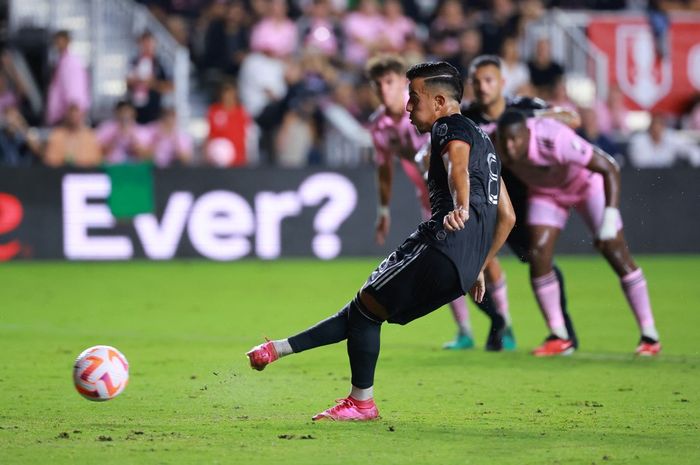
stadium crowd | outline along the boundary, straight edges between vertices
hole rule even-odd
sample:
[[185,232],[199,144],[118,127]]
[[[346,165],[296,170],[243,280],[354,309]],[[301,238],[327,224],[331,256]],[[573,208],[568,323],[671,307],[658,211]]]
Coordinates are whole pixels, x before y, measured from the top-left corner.
[[[128,74],[124,76],[127,92],[114,108],[113,116],[105,121],[90,121],[89,71],[72,51],[70,31],[55,31],[52,41],[52,71],[40,116],[32,112],[27,104],[27,89],[7,50],[0,55],[0,166],[23,166],[41,164],[52,166],[72,165],[85,167],[150,159],[159,167],[196,164],[235,167],[257,164],[293,167],[324,163],[322,140],[327,129],[323,111],[330,105],[341,106],[364,125],[379,104],[362,69],[367,59],[378,52],[400,53],[409,64],[431,59],[449,61],[466,76],[471,59],[485,53],[502,57],[508,95],[536,96],[558,106],[579,111],[581,118],[580,134],[634,167],[700,166],[700,147],[690,139],[686,140],[679,129],[700,131],[700,94],[690,99],[682,116],[653,114],[648,129],[631,133],[622,92],[613,88],[606,99],[581,108],[572,102],[566,91],[567,70],[553,59],[548,37],[539,38],[530,57],[520,55],[524,29],[539,22],[548,8],[624,9],[645,4],[651,20],[671,9],[686,8],[700,11],[700,0],[655,2],[575,0],[383,0],[141,0],[183,46],[189,48],[197,77],[194,91],[205,93],[212,103],[207,111],[208,135],[200,144],[179,124],[172,103],[173,81],[159,60],[157,39],[146,30],[137,38]],[[661,20],[658,53],[665,53]],[[465,104],[472,99],[469,86],[465,86]]]

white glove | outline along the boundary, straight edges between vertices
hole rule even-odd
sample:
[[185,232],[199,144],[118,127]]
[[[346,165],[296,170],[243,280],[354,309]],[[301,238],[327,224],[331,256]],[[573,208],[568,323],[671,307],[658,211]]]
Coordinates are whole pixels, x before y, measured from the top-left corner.
[[602,223],[597,236],[599,240],[603,241],[612,240],[617,236],[619,219],[620,219],[620,214],[618,209],[614,207],[606,207],[604,211]]

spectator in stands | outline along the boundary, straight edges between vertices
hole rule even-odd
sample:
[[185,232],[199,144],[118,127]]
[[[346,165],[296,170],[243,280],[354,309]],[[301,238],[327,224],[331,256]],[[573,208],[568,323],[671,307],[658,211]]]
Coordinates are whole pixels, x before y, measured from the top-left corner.
[[438,58],[445,60],[458,54],[460,45],[459,39],[463,31],[468,27],[467,20],[462,4],[459,0],[445,0],[439,8],[437,15],[430,25],[429,51]]
[[382,49],[386,46],[386,39],[383,33],[384,23],[384,19],[380,12],[377,0],[359,0],[358,6],[357,10],[346,15],[343,21],[343,26],[346,43],[345,52],[345,58],[351,64],[359,68],[364,65],[364,62],[375,52]]
[[3,107],[0,122],[0,166],[27,166],[32,165],[41,153],[41,143],[35,129],[29,127],[19,111],[15,106],[11,105]]
[[209,163],[222,167],[238,167],[247,165],[247,152],[246,143],[248,131],[252,121],[238,97],[238,90],[234,82],[228,81],[222,84],[218,101],[210,106],[208,112],[209,133],[205,148],[206,158]]
[[564,69],[561,64],[554,61],[551,54],[551,45],[548,37],[540,37],[537,41],[534,56],[528,63],[531,82],[535,89],[535,92],[538,97],[549,100],[556,85],[564,75]]
[[307,13],[298,19],[297,25],[301,33],[302,44],[305,49],[314,50],[327,56],[332,57],[339,53],[341,48],[342,29],[335,19],[332,14],[332,6],[329,0],[311,0],[307,7]]
[[463,77],[468,75],[468,72],[471,61],[476,57],[482,54],[482,40],[481,35],[478,29],[474,27],[468,27],[461,32],[459,39],[460,42],[459,53],[448,59],[447,61],[457,68]]
[[160,168],[168,167],[177,164],[181,164],[186,165],[191,163],[193,159],[193,143],[191,138],[188,134],[177,127],[177,120],[174,108],[164,108],[161,112],[161,116],[157,121],[150,124],[145,128],[146,135],[144,136],[146,157],[151,158],[156,166]]
[[0,55],[0,115],[7,107],[16,106],[21,109],[28,92],[27,85],[21,77],[18,71],[11,54],[6,50],[1,50]]
[[594,107],[597,115],[598,123],[601,132],[610,136],[626,136],[629,132],[629,127],[627,123],[627,119],[629,111],[625,103],[624,96],[621,90],[616,86],[610,86],[608,93],[607,101],[596,100]]
[[298,35],[298,31],[294,23],[287,16],[287,5],[286,0],[266,0],[267,4],[267,11],[264,17],[253,27],[250,40],[252,48],[260,50],[266,50],[274,55],[278,57],[284,58],[289,56],[296,51],[299,43]]
[[696,93],[688,102],[685,110],[682,115],[682,128],[695,131],[700,131],[700,93]]
[[85,115],[89,109],[90,103],[90,95],[87,72],[80,58],[69,50],[71,39],[70,33],[64,29],[55,33],[53,37],[53,44],[56,54],[56,61],[54,65],[47,96],[46,111],[46,123],[53,126],[61,122],[67,114],[70,105],[76,105]]
[[171,79],[162,65],[157,55],[157,44],[156,39],[150,31],[144,31],[139,38],[139,54],[132,62],[127,77],[127,85],[130,101],[136,109],[136,119],[139,124],[147,124],[157,119],[160,113],[163,96],[173,91],[174,87]]
[[414,34],[416,26],[413,20],[404,15],[404,10],[400,0],[385,0],[383,6],[384,20],[383,33],[386,43],[383,51],[401,53],[405,50],[406,42],[409,37]]
[[700,148],[680,132],[672,129],[668,126],[665,115],[654,113],[652,117],[647,131],[635,133],[630,138],[628,150],[628,158],[632,166],[636,168],[662,168],[671,167],[684,160],[694,167],[700,167]]
[[102,159],[100,146],[95,133],[85,122],[84,112],[79,104],[70,103],[68,107],[63,124],[56,127],[52,130],[48,138],[44,160],[45,164],[52,167],[57,167],[69,165],[84,168],[98,167]]
[[518,32],[519,15],[517,7],[512,0],[492,0],[492,9],[484,14],[480,22],[480,26],[484,54],[498,54],[501,50],[503,41],[508,34],[513,34]]
[[121,101],[116,104],[113,118],[100,124],[96,132],[101,148],[104,162],[114,164],[140,160],[145,154],[146,150],[145,143],[146,131],[136,121],[136,113],[132,104],[127,101]]
[[517,39],[512,36],[508,36],[503,39],[501,50],[502,63],[501,61],[501,70],[505,83],[503,88],[503,92],[505,96],[528,95],[532,94],[530,82],[530,76],[528,67],[520,58],[519,45]]
[[600,131],[597,115],[595,110],[591,108],[579,108],[578,112],[581,118],[581,125],[577,131],[580,136],[592,144],[600,148],[617,159],[619,164],[624,165],[620,162],[622,157],[620,147],[609,137]]
[[221,8],[221,14],[217,13],[207,27],[204,39],[202,64],[205,69],[213,74],[212,79],[219,80],[222,74],[230,77],[237,76],[244,58],[248,52],[250,31],[248,26],[249,18],[246,8],[242,0],[237,0],[228,5],[220,1],[215,2],[212,7]]

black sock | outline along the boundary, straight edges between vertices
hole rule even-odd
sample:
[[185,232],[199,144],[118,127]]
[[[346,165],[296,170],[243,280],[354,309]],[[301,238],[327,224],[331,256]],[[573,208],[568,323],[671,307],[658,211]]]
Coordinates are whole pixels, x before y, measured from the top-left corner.
[[340,342],[348,337],[349,312],[352,302],[347,304],[336,314],[318,323],[314,326],[294,336],[287,339],[289,343],[295,353],[321,346]]
[[481,303],[477,303],[478,308],[489,317],[492,327],[503,328],[505,325],[505,319],[499,314],[488,290],[487,290]]
[[362,389],[366,389],[373,386],[375,370],[380,348],[380,338],[381,322],[375,320],[357,298],[350,304],[347,340],[347,349],[350,362],[352,376],[351,381],[353,386]]
[[565,326],[569,335],[569,339],[572,341],[574,348],[578,348],[578,341],[576,333],[574,328],[573,323],[568,313],[567,308],[567,300],[566,296],[564,280],[563,275],[561,271],[556,264],[553,264],[553,271],[555,272],[557,279],[559,283],[560,291],[560,303],[563,317],[565,322]]

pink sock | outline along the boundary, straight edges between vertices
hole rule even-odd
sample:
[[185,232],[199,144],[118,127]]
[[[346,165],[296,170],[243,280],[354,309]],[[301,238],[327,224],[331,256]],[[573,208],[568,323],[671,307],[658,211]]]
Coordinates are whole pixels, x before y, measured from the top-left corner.
[[507,325],[511,325],[511,318],[509,312],[509,304],[507,294],[507,284],[505,279],[505,275],[498,281],[490,284],[487,288],[494,302],[497,311],[505,320]]
[[566,329],[561,308],[560,299],[560,286],[555,273],[552,271],[547,274],[536,278],[531,278],[531,284],[541,310],[552,333],[557,336],[564,339],[568,339],[568,333]]
[[470,316],[465,297],[463,296],[456,299],[449,304],[455,321],[459,327],[462,334],[467,334],[471,335]]
[[654,339],[658,339],[648,293],[647,283],[641,268],[640,268],[620,278],[621,285],[629,304],[633,311],[641,332],[644,335]]

